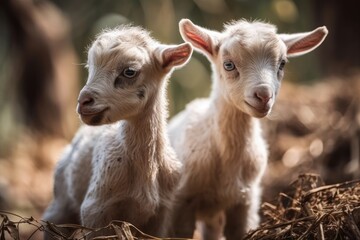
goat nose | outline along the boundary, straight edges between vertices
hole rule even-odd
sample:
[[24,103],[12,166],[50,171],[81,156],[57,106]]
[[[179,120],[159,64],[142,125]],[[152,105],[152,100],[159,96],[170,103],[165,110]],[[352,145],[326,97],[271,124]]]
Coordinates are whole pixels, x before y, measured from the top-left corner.
[[94,103],[94,99],[89,95],[91,94],[81,94],[78,99],[78,104],[79,102],[80,107],[88,106]]
[[256,88],[254,95],[254,97],[261,101],[264,105],[265,104],[272,98],[272,94],[271,90],[267,87],[261,87],[257,89]]

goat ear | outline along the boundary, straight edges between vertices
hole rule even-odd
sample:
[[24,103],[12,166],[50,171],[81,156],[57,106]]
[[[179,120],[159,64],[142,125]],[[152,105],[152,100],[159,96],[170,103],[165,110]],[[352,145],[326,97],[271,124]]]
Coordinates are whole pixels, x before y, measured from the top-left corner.
[[159,58],[162,68],[166,70],[164,71],[169,71],[174,67],[178,67],[183,65],[189,60],[191,55],[192,55],[192,48],[190,44],[188,43],[183,43],[183,44],[172,46],[162,46],[161,52],[160,55],[160,60]]
[[215,45],[217,44],[220,33],[213,31],[211,31],[201,27],[194,24],[188,19],[182,19],[179,23],[179,27],[180,33],[185,42],[189,42],[196,48],[206,55],[211,57],[212,56],[216,53],[215,49]]
[[290,57],[294,57],[302,55],[307,53],[310,52],[316,48],[323,42],[326,37],[328,33],[328,29],[324,26],[316,29],[310,32],[291,34],[279,34],[279,36],[283,42],[284,42],[287,47],[287,56]]

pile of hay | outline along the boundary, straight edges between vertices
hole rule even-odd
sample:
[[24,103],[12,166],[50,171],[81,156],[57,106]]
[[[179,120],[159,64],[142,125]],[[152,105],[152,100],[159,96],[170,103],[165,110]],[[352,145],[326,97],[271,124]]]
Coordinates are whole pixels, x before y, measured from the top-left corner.
[[360,180],[356,180],[332,185],[324,185],[322,180],[318,175],[310,174],[299,175],[299,177],[291,186],[289,193],[280,193],[276,204],[264,203],[262,206],[263,222],[258,229],[249,233],[245,239],[259,240],[272,239],[285,239],[289,240],[294,239],[350,239],[360,239]]

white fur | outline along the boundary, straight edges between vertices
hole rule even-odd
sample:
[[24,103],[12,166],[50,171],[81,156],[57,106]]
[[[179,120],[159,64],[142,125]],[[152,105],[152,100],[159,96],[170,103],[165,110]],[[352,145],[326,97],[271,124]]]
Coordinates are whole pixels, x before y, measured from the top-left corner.
[[[185,64],[193,50],[188,43],[170,46],[160,44],[151,38],[146,31],[137,27],[124,27],[106,31],[99,35],[89,50],[88,57],[89,76],[86,84],[80,92],[77,111],[85,124],[100,126],[82,126],[58,163],[55,174],[54,199],[44,214],[44,219],[54,223],[80,223],[88,227],[103,227],[113,220],[128,221],[145,232],[158,236],[165,234],[168,221],[167,217],[171,204],[172,193],[177,183],[181,164],[176,159],[175,154],[169,143],[166,131],[167,106],[166,95],[167,80],[173,68]],[[124,73],[129,67],[137,73],[132,77]],[[48,233],[45,238],[52,238]]]
[[[205,55],[212,64],[213,78],[213,87],[210,99],[195,100],[188,105],[185,110],[173,118],[169,124],[169,132],[171,143],[184,166],[176,197],[176,202],[173,214],[173,224],[174,236],[191,238],[197,221],[198,230],[202,239],[220,239],[224,233],[227,240],[234,239],[241,239],[248,230],[256,228],[260,222],[258,213],[261,192],[260,183],[267,164],[267,146],[262,136],[259,119],[268,115],[275,101],[283,74],[283,70],[279,69],[282,61],[286,61],[287,51],[292,46],[292,54],[300,55],[313,49],[321,43],[327,32],[325,28],[318,29],[310,33],[295,36],[290,44],[276,33],[276,28],[272,25],[260,22],[237,21],[227,25],[223,32],[212,31],[195,25],[189,20],[184,19],[180,23],[180,31],[184,40],[191,43],[197,50]],[[224,63],[230,62],[234,64],[234,69],[229,71],[224,69]]]

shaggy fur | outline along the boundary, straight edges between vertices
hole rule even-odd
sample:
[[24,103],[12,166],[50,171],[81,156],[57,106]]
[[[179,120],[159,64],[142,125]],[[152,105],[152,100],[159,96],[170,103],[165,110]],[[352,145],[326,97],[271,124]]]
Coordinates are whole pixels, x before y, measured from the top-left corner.
[[227,240],[236,239],[241,239],[247,230],[257,228],[259,221],[258,212],[261,192],[260,185],[261,179],[267,164],[268,153],[266,144],[262,136],[259,119],[268,115],[271,110],[278,92],[283,74],[283,66],[287,57],[304,54],[316,48],[323,40],[327,33],[326,28],[319,28],[312,32],[294,35],[278,35],[274,26],[269,24],[258,22],[237,21],[227,25],[222,33],[205,29],[195,25],[189,20],[184,19],[179,24],[181,34],[184,40],[191,43],[197,50],[207,56],[212,65],[213,75],[213,88],[209,99],[196,100],[188,105],[185,110],[173,118],[169,125],[169,133],[171,142],[184,166],[180,183],[178,187],[172,221],[174,236],[191,238],[197,221],[198,231],[202,239],[220,239],[224,233]]
[[44,219],[54,223],[80,223],[88,227],[103,227],[113,220],[128,221],[147,233],[158,236],[163,236],[167,230],[168,212],[171,207],[171,198],[179,177],[180,164],[177,160],[174,152],[170,145],[166,132],[167,107],[166,94],[167,80],[173,68],[185,64],[191,55],[192,49],[189,43],[173,46],[163,45],[153,40],[146,31],[137,27],[124,27],[106,31],[99,35],[89,50],[88,55],[89,76],[86,84],[80,92],[77,110],[83,122],[89,125],[102,125],[100,126],[82,126],[64,153],[56,168],[55,174],[54,199],[44,214]]

